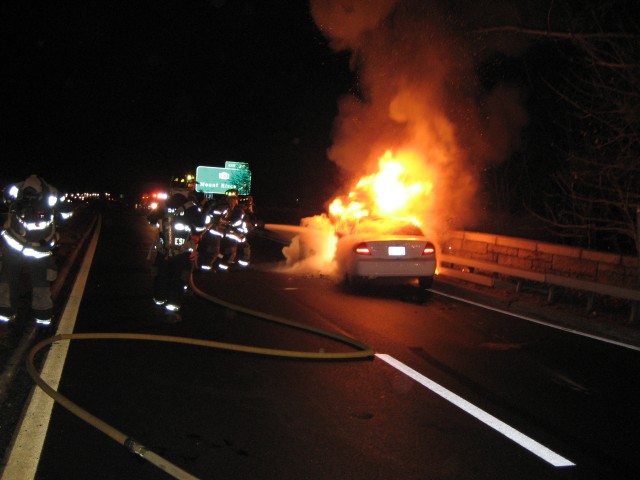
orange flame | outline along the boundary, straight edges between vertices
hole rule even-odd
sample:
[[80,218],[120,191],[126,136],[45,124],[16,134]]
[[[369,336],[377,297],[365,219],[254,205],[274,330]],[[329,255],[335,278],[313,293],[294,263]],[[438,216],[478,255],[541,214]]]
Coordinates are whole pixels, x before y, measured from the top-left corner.
[[430,196],[433,189],[432,173],[427,170],[424,159],[413,151],[398,152],[395,156],[388,149],[379,160],[379,172],[362,177],[345,199],[338,197],[329,205],[329,213],[339,233],[352,233],[360,222],[365,219],[380,222],[387,220],[409,222],[419,226],[423,223],[416,215],[426,211],[426,206],[431,204]]

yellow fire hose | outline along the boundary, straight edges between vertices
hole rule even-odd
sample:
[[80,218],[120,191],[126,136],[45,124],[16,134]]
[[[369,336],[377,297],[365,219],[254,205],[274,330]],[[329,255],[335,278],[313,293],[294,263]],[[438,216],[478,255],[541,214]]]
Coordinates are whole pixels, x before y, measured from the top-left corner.
[[34,358],[41,349],[55,342],[65,340],[115,339],[132,340],[140,340],[187,344],[259,355],[304,359],[327,360],[347,360],[372,359],[376,353],[369,347],[351,338],[294,322],[289,320],[229,303],[205,293],[196,287],[192,277],[190,283],[193,290],[198,296],[232,310],[279,324],[309,332],[324,337],[329,338],[354,347],[357,351],[343,352],[317,352],[282,350],[256,347],[190,338],[160,335],[120,333],[59,334],[41,341],[30,350],[27,360],[27,371],[37,385],[56,402],[78,417],[96,428],[137,455],[148,461],[175,478],[189,480],[197,478],[153,452],[140,443],[101,420],[74,403],[54,389],[44,381],[34,366]]

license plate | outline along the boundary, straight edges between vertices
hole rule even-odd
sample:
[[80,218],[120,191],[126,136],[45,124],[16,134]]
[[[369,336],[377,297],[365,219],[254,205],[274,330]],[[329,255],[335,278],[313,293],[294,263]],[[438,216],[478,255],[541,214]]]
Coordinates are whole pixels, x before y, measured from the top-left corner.
[[402,256],[406,255],[405,247],[403,246],[389,246],[388,249],[388,255],[391,256]]
[[174,245],[180,246],[184,244],[186,239],[177,237],[177,238],[174,239]]

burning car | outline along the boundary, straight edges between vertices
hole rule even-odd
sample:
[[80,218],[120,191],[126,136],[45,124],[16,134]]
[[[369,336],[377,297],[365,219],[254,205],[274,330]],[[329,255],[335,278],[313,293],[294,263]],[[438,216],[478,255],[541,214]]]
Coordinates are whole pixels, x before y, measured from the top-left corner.
[[338,273],[348,287],[354,287],[360,285],[366,281],[383,281],[387,283],[402,283],[417,279],[420,287],[425,289],[431,287],[436,270],[436,253],[434,244],[424,235],[420,228],[412,224],[404,224],[394,228],[387,233],[378,233],[372,230],[344,235],[338,239],[335,256],[336,266]]
[[413,152],[401,152],[394,155],[388,150],[379,160],[379,172],[361,178],[346,196],[335,198],[329,206],[328,213],[302,219],[300,227],[291,227],[297,234],[283,250],[288,266],[299,269],[306,268],[330,273],[334,278],[351,286],[367,281],[388,284],[415,281],[424,289],[431,287],[436,270],[436,250],[433,241],[426,236],[422,227],[425,218],[429,218],[434,175],[424,164],[423,159]]
[[420,226],[421,222],[414,214],[426,205],[433,184],[424,178],[431,178],[424,171],[422,175],[411,174],[410,163],[416,163],[410,155],[394,156],[388,150],[381,159],[379,172],[361,179],[347,197],[335,199],[329,207],[330,215],[334,223],[338,239],[334,257],[338,275],[351,287],[366,280],[375,281],[383,280],[387,283],[399,283],[416,278],[421,288],[430,288],[436,269],[436,257],[435,246],[424,234]]

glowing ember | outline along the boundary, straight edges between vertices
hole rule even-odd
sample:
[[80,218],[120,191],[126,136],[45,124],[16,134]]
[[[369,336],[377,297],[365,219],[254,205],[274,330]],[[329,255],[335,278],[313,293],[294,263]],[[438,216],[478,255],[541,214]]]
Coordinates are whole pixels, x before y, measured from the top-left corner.
[[431,204],[430,194],[433,188],[432,173],[427,171],[424,160],[415,153],[410,151],[400,152],[394,156],[389,149],[379,160],[379,172],[361,178],[346,199],[337,198],[329,205],[329,212],[339,234],[353,232],[356,226],[360,227],[365,219],[379,224],[388,221],[395,221],[409,222],[419,226],[423,223],[416,214],[426,212],[426,206]]

